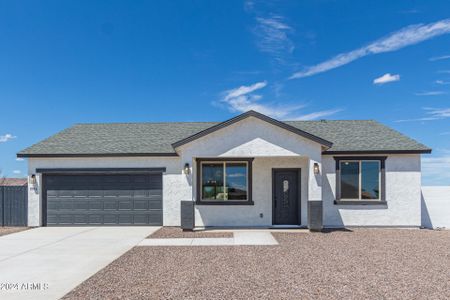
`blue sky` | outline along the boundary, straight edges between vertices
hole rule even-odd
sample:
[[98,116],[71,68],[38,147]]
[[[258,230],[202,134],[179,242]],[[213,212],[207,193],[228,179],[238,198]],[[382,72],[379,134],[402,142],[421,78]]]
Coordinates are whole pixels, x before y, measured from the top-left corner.
[[83,122],[201,121],[221,121],[251,108],[281,119],[376,119],[432,147],[434,153],[423,157],[423,184],[450,184],[450,3],[446,1],[186,1],[0,1],[0,100],[2,111],[0,119],[0,168],[5,176],[23,176],[26,172],[26,161],[16,161],[16,152],[74,123]]

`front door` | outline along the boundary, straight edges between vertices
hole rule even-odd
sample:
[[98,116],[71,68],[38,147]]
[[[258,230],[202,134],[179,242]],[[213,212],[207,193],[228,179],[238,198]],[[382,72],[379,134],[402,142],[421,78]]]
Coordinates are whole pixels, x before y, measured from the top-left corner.
[[300,174],[300,169],[273,169],[273,225],[300,225],[299,210],[300,188],[299,184]]

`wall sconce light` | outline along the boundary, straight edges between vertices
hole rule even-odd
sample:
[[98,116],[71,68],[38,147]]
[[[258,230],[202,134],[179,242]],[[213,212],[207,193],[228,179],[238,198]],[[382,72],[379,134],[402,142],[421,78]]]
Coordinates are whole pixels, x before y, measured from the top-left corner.
[[314,163],[313,167],[314,171],[315,176],[316,175],[320,174],[320,170],[319,165],[318,163]]
[[36,175],[34,174],[32,174],[30,178],[30,184],[32,185],[36,185]]
[[190,174],[190,167],[189,163],[185,163],[183,171],[185,172],[183,173],[187,175]]

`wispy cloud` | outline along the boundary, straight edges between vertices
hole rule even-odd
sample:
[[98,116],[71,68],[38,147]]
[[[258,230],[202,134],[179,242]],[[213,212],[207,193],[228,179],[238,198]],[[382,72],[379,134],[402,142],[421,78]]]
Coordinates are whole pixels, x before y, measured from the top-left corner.
[[22,158],[18,157],[17,159],[16,157],[16,161],[20,162],[25,160]]
[[270,55],[278,62],[284,63],[287,55],[290,55],[295,49],[294,45],[288,35],[294,31],[292,27],[288,25],[282,16],[278,15],[273,15],[269,17],[256,17],[256,25],[253,31],[257,38],[257,45],[259,50]]
[[441,85],[446,85],[450,84],[450,81],[438,80],[436,80],[435,83]]
[[261,100],[263,96],[256,93],[268,85],[267,81],[263,81],[245,86],[245,85],[223,92],[221,103],[225,104],[230,111],[242,113],[251,110],[257,111],[261,113],[278,119],[303,120],[310,120],[332,115],[342,110],[340,109],[327,110],[304,114],[299,111],[306,106],[304,104],[294,105],[283,105],[275,103],[262,103]]
[[439,185],[450,185],[450,155],[440,155],[442,156],[426,157],[422,158],[422,174],[424,178],[424,183],[427,184],[429,183],[434,185],[438,184]]
[[375,84],[379,85],[391,82],[399,81],[400,79],[400,75],[397,74],[393,75],[389,73],[384,74],[384,75],[373,80],[373,84]]
[[21,174],[21,171],[19,170],[13,170],[13,172],[16,176],[17,175]]
[[442,91],[426,91],[422,92],[418,92],[414,94],[417,96],[436,96],[446,94],[446,92]]
[[16,138],[16,136],[12,136],[14,135],[7,133],[9,134],[1,135],[0,136],[0,143],[5,142],[7,142],[11,140]]
[[450,135],[450,131],[448,132],[443,132],[438,135]]
[[445,19],[437,22],[426,24],[416,24],[405,27],[365,46],[352,51],[340,54],[328,60],[295,73],[290,78],[290,79],[307,77],[334,69],[347,64],[353,61],[366,56],[376,54],[395,51],[408,46],[413,45],[437,36],[450,33],[450,19]]
[[444,74],[450,74],[450,70],[441,70],[437,71],[437,73]]
[[431,121],[440,120],[448,118],[450,118],[450,108],[438,108],[424,107],[423,109],[425,112],[426,116],[420,118],[412,119],[406,119],[398,120],[395,122],[402,122],[423,121]]
[[293,120],[314,120],[330,116],[342,111],[342,109],[330,109],[332,110],[327,110],[319,111],[303,115],[297,117],[292,119]]
[[450,55],[445,55],[441,56],[433,57],[429,58],[429,61],[437,61],[441,60],[450,59]]

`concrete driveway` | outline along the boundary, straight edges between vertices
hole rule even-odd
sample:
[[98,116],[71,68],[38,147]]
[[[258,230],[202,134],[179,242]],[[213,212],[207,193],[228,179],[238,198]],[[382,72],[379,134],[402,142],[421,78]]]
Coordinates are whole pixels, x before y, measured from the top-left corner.
[[0,299],[58,299],[143,240],[147,236],[160,228],[158,227],[41,227],[0,237]]

